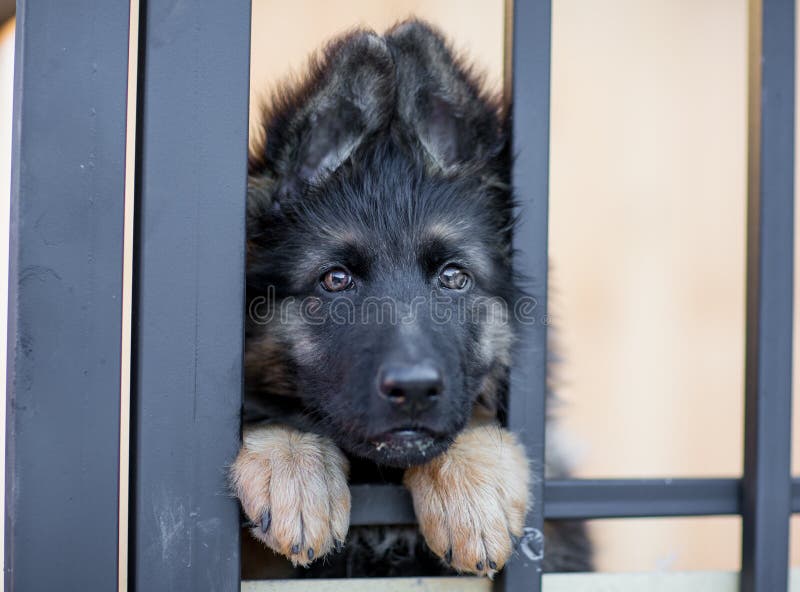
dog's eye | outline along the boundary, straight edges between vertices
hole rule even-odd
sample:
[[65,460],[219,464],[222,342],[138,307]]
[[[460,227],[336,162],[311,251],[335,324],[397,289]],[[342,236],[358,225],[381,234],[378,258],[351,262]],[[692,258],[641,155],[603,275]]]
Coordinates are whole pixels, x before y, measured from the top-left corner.
[[353,280],[349,272],[342,268],[334,268],[324,274],[321,280],[321,284],[324,289],[331,292],[336,292],[346,290],[353,286]]
[[464,270],[454,265],[448,265],[439,273],[439,280],[443,287],[453,290],[464,290],[469,286],[470,280],[470,275]]

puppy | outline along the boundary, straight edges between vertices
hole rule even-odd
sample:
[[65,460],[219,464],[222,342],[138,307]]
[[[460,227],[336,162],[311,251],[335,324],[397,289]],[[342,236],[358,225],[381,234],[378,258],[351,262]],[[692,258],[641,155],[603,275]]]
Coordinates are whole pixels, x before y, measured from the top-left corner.
[[[358,465],[358,476],[397,473],[411,493],[423,540],[447,570],[492,576],[509,560],[529,507],[529,467],[524,448],[499,422],[516,331],[514,305],[522,295],[514,280],[512,248],[513,209],[505,119],[499,98],[488,95],[467,63],[456,58],[440,34],[423,22],[409,20],[382,35],[360,29],[333,41],[311,62],[303,81],[283,87],[264,112],[263,136],[250,158],[247,218],[247,278],[246,387],[243,445],[230,474],[253,536],[297,566],[307,566],[326,556],[329,566],[340,556],[365,551],[397,563],[397,545],[405,546],[408,561],[422,561],[417,543],[388,530],[348,537],[350,505],[348,478],[351,465]],[[565,537],[587,548],[581,528],[573,525]],[[369,575],[396,574],[372,565]]]

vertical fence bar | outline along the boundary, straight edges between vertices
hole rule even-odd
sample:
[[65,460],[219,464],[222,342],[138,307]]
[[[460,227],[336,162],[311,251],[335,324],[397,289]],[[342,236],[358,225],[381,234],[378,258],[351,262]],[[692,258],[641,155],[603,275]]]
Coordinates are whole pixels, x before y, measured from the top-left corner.
[[119,435],[126,109],[129,13],[128,0],[18,1],[15,64],[9,301],[6,488],[5,590],[116,590],[118,573]]
[[743,532],[741,590],[745,592],[775,592],[787,589],[789,519],[791,506],[791,482],[790,478],[793,257],[795,15],[795,0],[750,0],[749,23],[749,152],[748,189],[747,294],[745,437],[743,490]]
[[134,437],[131,567],[133,587],[136,591],[221,592],[239,590],[239,509],[227,487],[226,472],[238,449],[242,384],[246,167],[248,123],[250,0],[233,0],[226,2],[144,0],[140,47],[143,57],[139,68],[141,88],[139,186],[136,220],[137,232],[134,325]]
[[512,154],[514,158],[512,181],[519,208],[519,222],[515,233],[516,269],[526,280],[526,292],[535,299],[535,323],[524,328],[511,374],[511,384],[508,403],[508,427],[519,435],[531,458],[533,509],[526,520],[526,532],[520,546],[521,550],[502,572],[497,584],[498,590],[537,592],[541,589],[541,570],[544,548],[542,540],[543,522],[545,401],[546,395],[547,347],[548,197],[550,89],[551,0],[507,2],[507,36],[506,51],[511,63],[507,68],[507,84],[512,111]]

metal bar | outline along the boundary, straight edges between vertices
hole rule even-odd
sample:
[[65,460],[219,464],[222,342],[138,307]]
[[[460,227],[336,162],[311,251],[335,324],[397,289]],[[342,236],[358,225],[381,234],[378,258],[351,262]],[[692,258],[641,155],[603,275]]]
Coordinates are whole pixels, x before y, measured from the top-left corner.
[[749,0],[749,111],[746,368],[741,591],[746,592],[774,592],[787,589],[788,554],[789,550],[791,415],[793,260],[795,12],[795,0]]
[[[549,480],[544,483],[545,519],[598,519],[644,517],[735,515],[742,513],[741,479],[721,478],[717,479],[619,479],[597,480]],[[360,485],[351,487],[352,497],[351,525],[412,524],[416,522],[409,493],[402,487],[389,485]],[[791,513],[800,513],[800,479],[794,478],[791,484]]]
[[119,434],[126,108],[129,13],[127,0],[28,1],[20,0],[17,18],[14,96],[9,297],[6,489],[5,589],[10,591],[58,589],[85,590],[116,590],[118,570]]
[[507,426],[518,434],[528,453],[532,469],[531,493],[534,503],[526,521],[526,537],[531,537],[532,554],[519,554],[506,566],[496,584],[496,590],[540,592],[543,552],[535,547],[543,528],[544,496],[545,418],[547,359],[548,190],[549,152],[551,12],[550,0],[527,1],[507,2],[506,58],[511,62],[506,68],[510,106],[512,110],[511,127],[512,137],[511,150],[514,160],[511,179],[518,205],[518,225],[515,232],[516,271],[529,282],[523,287],[536,302],[537,322],[523,328],[511,373],[507,412]]
[[410,494],[407,489],[399,485],[356,485],[351,487],[351,511],[350,522],[351,526],[376,525],[395,525],[416,524],[417,520],[414,512]]
[[580,480],[548,481],[545,486],[546,514],[547,519],[588,519],[607,518],[727,515],[739,513],[741,505],[740,479],[645,479],[639,480]]
[[239,447],[242,384],[245,216],[248,117],[250,0],[223,2],[148,0],[141,16],[140,55],[141,110],[140,115],[135,293],[133,424],[134,437],[131,571],[132,589],[144,592],[159,590],[195,592],[239,590],[239,508],[227,485],[226,472]]

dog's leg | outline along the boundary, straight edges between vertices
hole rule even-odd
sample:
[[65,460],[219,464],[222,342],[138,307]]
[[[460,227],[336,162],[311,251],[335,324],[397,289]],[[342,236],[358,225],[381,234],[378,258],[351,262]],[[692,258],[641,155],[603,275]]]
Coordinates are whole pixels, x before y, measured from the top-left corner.
[[469,428],[459,435],[448,451],[426,464],[408,469],[405,473],[404,482],[411,492],[421,531],[429,547],[450,566],[459,571],[492,576],[505,564],[513,550],[512,536],[521,537],[528,503],[529,470],[525,451],[512,433],[496,425],[485,425]]
[[349,526],[350,496],[347,479],[349,469],[347,459],[330,439],[281,425],[267,425],[245,428],[242,448],[231,470],[231,481],[244,510],[253,525],[251,533],[272,549],[288,558],[296,565],[305,565],[326,554],[344,541]]

